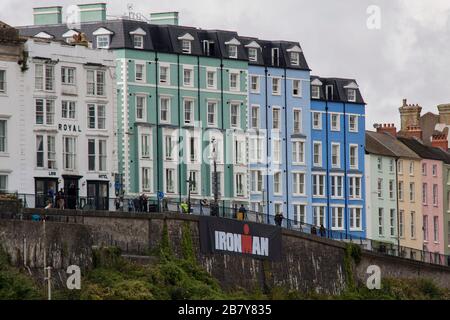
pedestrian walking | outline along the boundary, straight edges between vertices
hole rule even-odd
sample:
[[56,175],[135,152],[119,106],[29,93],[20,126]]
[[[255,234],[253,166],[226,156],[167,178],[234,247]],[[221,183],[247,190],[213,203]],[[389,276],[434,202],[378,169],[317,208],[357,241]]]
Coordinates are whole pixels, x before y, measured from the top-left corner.
[[237,215],[237,219],[242,221],[246,219],[246,215],[247,211],[243,204],[242,203],[238,211]]

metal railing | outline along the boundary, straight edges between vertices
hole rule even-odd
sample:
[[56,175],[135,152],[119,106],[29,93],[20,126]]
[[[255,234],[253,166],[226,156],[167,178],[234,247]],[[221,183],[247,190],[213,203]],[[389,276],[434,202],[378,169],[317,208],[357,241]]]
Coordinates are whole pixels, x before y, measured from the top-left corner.
[[[186,214],[203,215],[207,216],[216,215],[223,218],[236,219],[272,225],[314,236],[358,244],[363,249],[381,254],[446,266],[450,266],[450,256],[402,246],[392,243],[377,241],[360,236],[358,231],[346,232],[342,230],[328,229],[294,220],[285,218],[277,222],[274,215],[247,210],[242,218],[239,214],[239,207],[232,208],[219,205],[215,214],[213,203],[206,203],[197,199],[191,199],[190,212],[185,209],[190,205],[173,199],[165,199],[159,200],[136,197],[109,198],[99,197],[78,197],[74,199],[66,196],[63,197],[65,209],[89,210],[89,211],[102,210],[139,213],[176,212]],[[22,194],[15,194],[25,208],[36,208],[35,204],[42,204],[44,199],[46,204],[51,203],[53,208],[58,208],[57,197],[28,195]],[[16,218],[32,220],[37,218],[30,215],[18,215],[14,217],[10,215],[0,214],[0,218]],[[66,217],[62,217],[58,221],[65,222]],[[59,219],[54,214],[51,219]]]

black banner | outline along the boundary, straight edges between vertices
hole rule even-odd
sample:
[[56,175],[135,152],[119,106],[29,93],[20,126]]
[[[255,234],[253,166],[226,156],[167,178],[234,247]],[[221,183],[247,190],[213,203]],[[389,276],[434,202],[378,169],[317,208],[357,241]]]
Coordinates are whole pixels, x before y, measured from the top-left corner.
[[248,255],[254,258],[265,259],[276,261],[281,259],[281,228],[279,227],[249,222],[205,216],[200,216],[200,235],[201,251],[204,253],[211,253],[220,252],[224,253]]

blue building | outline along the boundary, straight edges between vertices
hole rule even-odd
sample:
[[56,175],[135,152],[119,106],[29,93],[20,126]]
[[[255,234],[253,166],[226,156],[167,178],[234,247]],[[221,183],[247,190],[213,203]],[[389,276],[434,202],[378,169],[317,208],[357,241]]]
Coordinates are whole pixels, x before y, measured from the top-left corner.
[[309,157],[311,144],[308,138],[311,123],[310,112],[310,70],[299,44],[295,42],[277,41],[266,41],[253,38],[243,38],[248,51],[249,63],[249,99],[248,103],[250,202],[250,210],[267,213],[273,215],[279,212],[297,225],[300,220],[304,222],[311,209],[311,186],[307,183],[310,179],[311,165]]
[[366,233],[364,169],[365,131],[365,104],[356,81],[352,79],[326,78],[311,76],[311,149],[310,160],[312,164],[311,180],[312,194],[312,211],[305,222],[319,226],[323,224],[333,238],[356,236],[365,237]]

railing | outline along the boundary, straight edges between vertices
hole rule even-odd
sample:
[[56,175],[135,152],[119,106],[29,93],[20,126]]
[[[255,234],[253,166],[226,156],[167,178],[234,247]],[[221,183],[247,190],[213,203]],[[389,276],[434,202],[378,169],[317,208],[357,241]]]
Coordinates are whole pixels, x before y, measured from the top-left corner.
[[[396,244],[377,241],[359,236],[356,231],[346,232],[342,230],[328,229],[290,219],[283,218],[281,223],[276,223],[274,215],[266,214],[249,210],[247,210],[242,220],[253,222],[274,225],[291,230],[319,237],[359,244],[363,249],[387,255],[446,266],[450,266],[450,256],[402,246]],[[166,199],[160,200],[124,197],[119,199],[110,199],[103,197],[76,197],[64,196],[64,209],[90,210],[106,210],[120,212],[156,212],[171,212],[188,213],[186,209],[190,204],[177,202],[173,199]],[[232,208],[219,205],[216,212],[212,203],[205,203],[196,199],[191,199],[190,208],[190,214],[210,216],[215,215],[223,218],[238,219],[238,207]],[[53,207],[58,208],[58,202],[56,197],[15,194],[25,208],[42,207],[34,205],[43,203],[47,205],[51,203]],[[7,218],[7,217],[34,220],[39,218],[28,215],[15,216],[0,214],[0,218]],[[52,214],[51,218],[56,221],[65,222],[66,217],[58,218]]]

